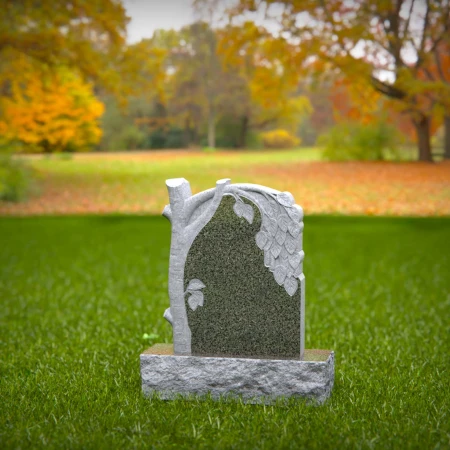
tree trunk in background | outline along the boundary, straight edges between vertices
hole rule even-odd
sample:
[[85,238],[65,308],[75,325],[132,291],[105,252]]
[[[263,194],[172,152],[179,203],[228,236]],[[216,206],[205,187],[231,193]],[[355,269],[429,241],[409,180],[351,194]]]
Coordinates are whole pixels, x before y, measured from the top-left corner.
[[426,161],[431,162],[433,161],[432,157],[430,139],[430,119],[426,116],[422,116],[419,120],[415,120],[414,123],[416,130],[417,138],[418,142],[419,158],[418,156],[419,161]]
[[208,147],[213,148],[215,148],[216,143],[215,134],[215,112],[214,108],[213,99],[209,99],[208,127]]
[[248,116],[243,116],[242,120],[240,137],[239,138],[238,146],[239,148],[243,148],[245,147],[248,130],[248,125],[249,119],[248,121]]
[[444,159],[446,159],[450,160],[450,115],[446,115],[444,118]]
[[189,119],[187,118],[186,117],[183,132],[183,143],[185,148],[189,147],[190,141],[190,128]]

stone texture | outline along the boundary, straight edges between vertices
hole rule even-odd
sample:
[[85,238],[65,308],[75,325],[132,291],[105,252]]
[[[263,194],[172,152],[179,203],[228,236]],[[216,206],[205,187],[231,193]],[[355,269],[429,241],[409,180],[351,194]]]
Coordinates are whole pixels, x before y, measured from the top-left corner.
[[[228,356],[266,358],[289,358],[300,359],[301,349],[301,288],[298,288],[293,297],[289,295],[283,285],[277,284],[273,274],[264,264],[264,252],[256,245],[255,237],[261,228],[261,215],[258,208],[249,199],[242,199],[244,204],[253,209],[253,219],[250,224],[244,217],[238,217],[234,208],[237,201],[231,196],[225,195],[212,218],[196,237],[188,253],[184,270],[184,289],[189,291],[190,281],[197,280],[202,282],[201,293],[194,293],[202,303],[194,309],[190,307],[191,296],[186,295],[185,304],[191,336],[191,355]],[[244,380],[247,374],[243,374]]]
[[279,398],[302,397],[322,403],[330,396],[334,381],[334,352],[323,350],[305,350],[304,360],[266,359],[219,357],[179,356],[173,354],[173,345],[156,345],[140,355],[142,385],[143,391],[147,396],[157,392],[162,399],[172,399],[178,396],[203,395],[209,394],[215,399],[240,397],[247,403],[269,403]]

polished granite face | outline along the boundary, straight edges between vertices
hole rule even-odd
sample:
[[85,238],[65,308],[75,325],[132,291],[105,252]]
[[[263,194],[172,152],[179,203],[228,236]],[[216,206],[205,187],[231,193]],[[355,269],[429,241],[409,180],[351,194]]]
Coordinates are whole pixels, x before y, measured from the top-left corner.
[[256,245],[255,236],[261,228],[261,216],[257,207],[244,198],[244,203],[252,205],[255,215],[251,224],[244,218],[237,215],[233,209],[236,200],[230,196],[224,196],[214,216],[198,235],[189,251],[184,270],[184,283],[186,292],[186,307],[191,334],[191,355],[232,356],[266,358],[300,358],[300,306],[301,292],[299,287],[293,297],[289,295],[284,287],[276,282],[273,274],[264,264],[264,252]]

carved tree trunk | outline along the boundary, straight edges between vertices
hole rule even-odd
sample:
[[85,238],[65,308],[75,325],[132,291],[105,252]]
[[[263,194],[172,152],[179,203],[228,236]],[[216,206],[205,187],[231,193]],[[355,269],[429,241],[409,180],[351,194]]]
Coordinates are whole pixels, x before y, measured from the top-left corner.
[[[211,218],[219,205],[224,191],[230,180],[226,179],[217,181],[216,188],[209,191],[205,191],[193,197],[191,191],[189,182],[183,178],[166,180],[169,195],[170,205],[164,209],[163,215],[171,221],[172,227],[169,272],[170,321],[173,327],[174,351],[175,355],[191,355],[191,332],[189,327],[185,303],[184,282],[184,267],[190,247],[196,236]],[[192,214],[199,205],[212,199],[209,206],[194,222],[190,223]]]
[[170,179],[166,183],[169,192],[170,206],[172,217],[172,230],[170,256],[169,277],[168,283],[169,283],[170,310],[173,318],[174,348],[175,354],[190,354],[190,333],[184,301],[184,266],[187,255],[186,243],[184,233],[186,224],[183,212],[186,200],[192,196],[189,183],[184,179]]

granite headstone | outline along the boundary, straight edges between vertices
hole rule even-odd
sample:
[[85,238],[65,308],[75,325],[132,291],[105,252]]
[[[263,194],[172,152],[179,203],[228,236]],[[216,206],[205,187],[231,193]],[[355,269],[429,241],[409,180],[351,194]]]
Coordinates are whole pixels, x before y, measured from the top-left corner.
[[[189,183],[183,178],[167,180],[170,202],[162,213],[172,223],[172,233],[169,266],[169,288],[170,306],[163,315],[173,326],[173,349],[148,351],[140,357],[144,392],[158,392],[167,398],[178,392],[182,394],[211,392],[213,396],[231,393],[242,395],[247,399],[264,396],[295,395],[312,396],[322,400],[328,396],[333,383],[333,352],[304,353],[305,279],[303,272],[303,212],[289,192],[282,192],[256,184],[231,184],[229,179],[219,180],[215,188],[192,195]],[[297,385],[302,377],[311,384]],[[272,374],[273,380],[269,379],[266,371]],[[256,389],[247,388],[253,382]]]

